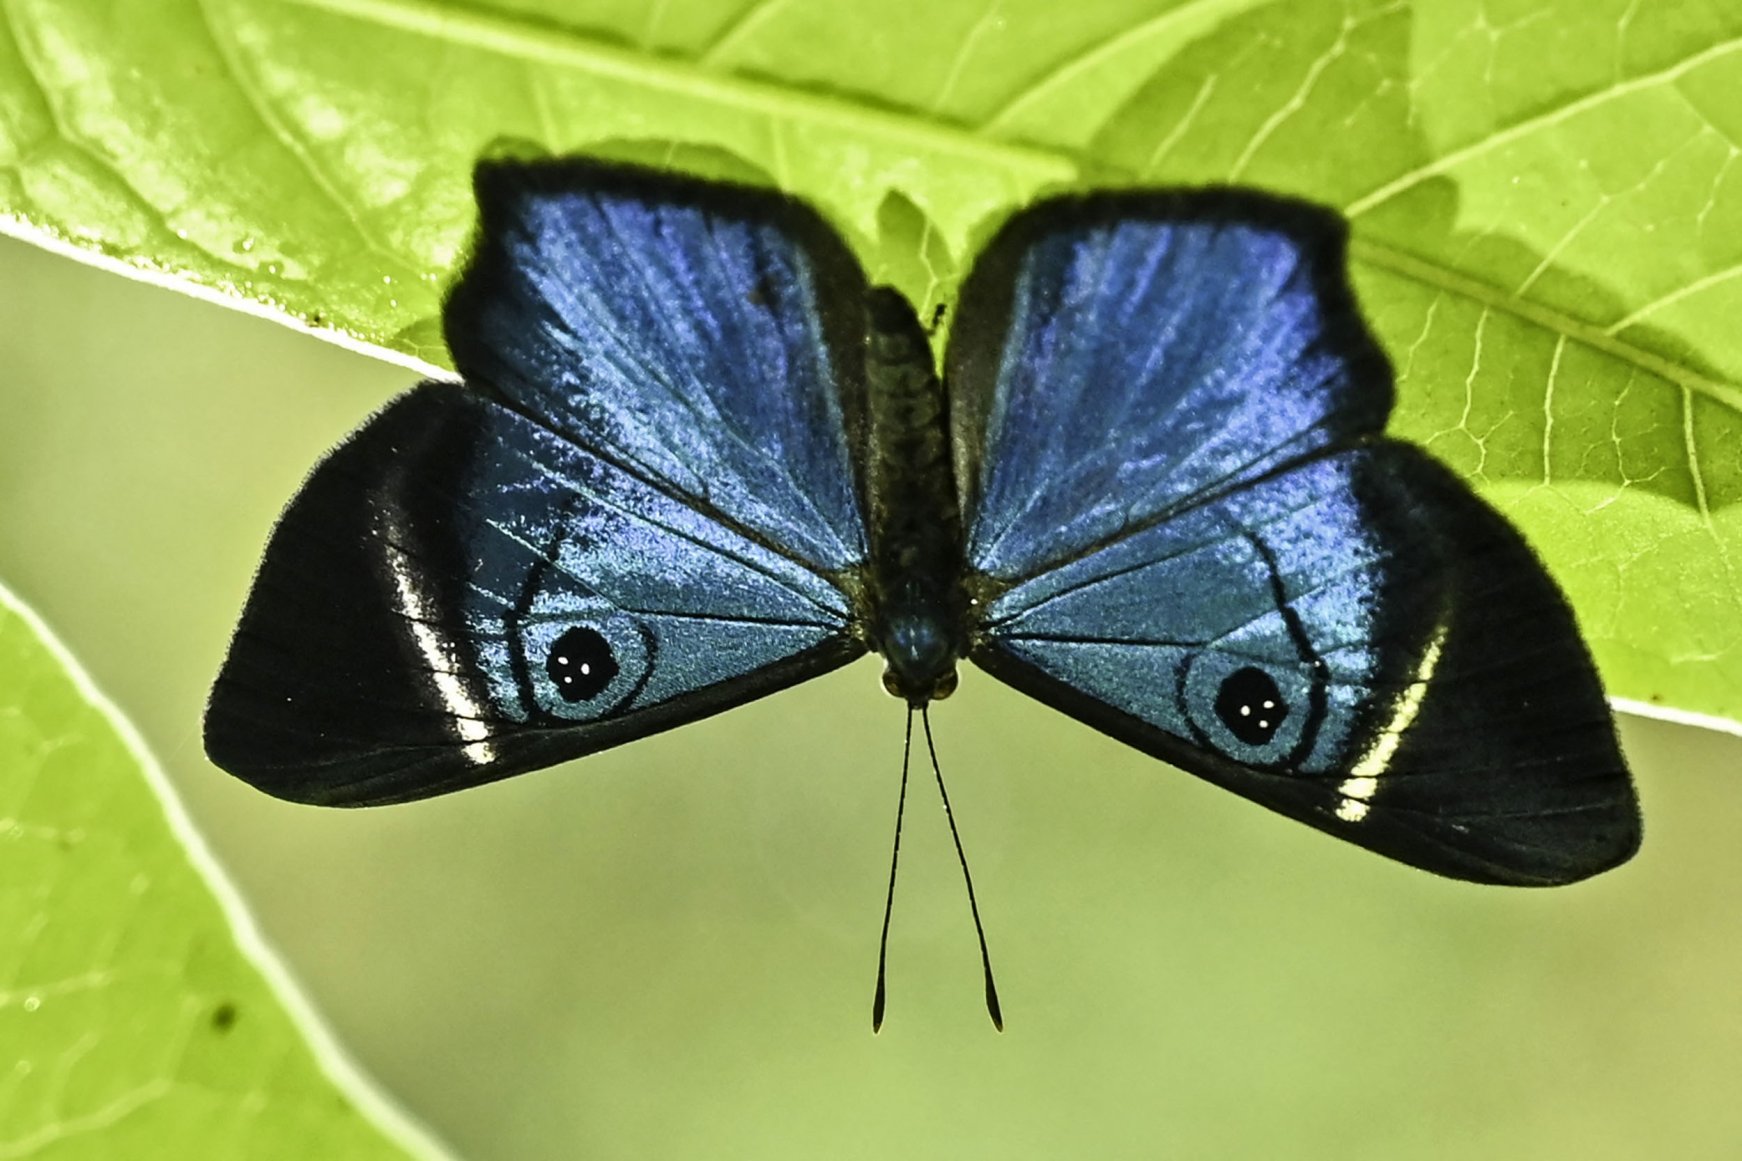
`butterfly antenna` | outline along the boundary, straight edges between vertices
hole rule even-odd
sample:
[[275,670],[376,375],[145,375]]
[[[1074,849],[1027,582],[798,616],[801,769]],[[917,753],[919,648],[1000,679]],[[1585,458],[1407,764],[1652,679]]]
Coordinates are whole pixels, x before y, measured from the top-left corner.
[[[986,1003],[989,1015],[996,1029],[1001,1032],[1003,1028],[1001,1009],[997,993],[985,935],[965,854],[947,794],[930,727],[927,707],[921,707],[920,711],[928,752],[964,878],[983,965]],[[910,708],[909,721],[910,732],[912,712]]]
[[879,948],[878,966],[872,1013],[874,1034],[880,1030],[884,1015],[886,999],[886,957],[899,855],[899,850],[911,752],[913,707],[909,706],[904,739],[902,772],[887,894]]

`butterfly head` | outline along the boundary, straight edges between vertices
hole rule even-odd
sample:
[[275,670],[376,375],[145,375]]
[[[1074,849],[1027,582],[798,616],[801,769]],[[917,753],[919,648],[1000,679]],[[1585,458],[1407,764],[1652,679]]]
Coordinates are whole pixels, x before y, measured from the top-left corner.
[[888,619],[880,648],[887,664],[882,679],[886,691],[916,707],[951,696],[957,685],[956,663],[962,653],[959,644],[938,617],[915,612],[895,615]]

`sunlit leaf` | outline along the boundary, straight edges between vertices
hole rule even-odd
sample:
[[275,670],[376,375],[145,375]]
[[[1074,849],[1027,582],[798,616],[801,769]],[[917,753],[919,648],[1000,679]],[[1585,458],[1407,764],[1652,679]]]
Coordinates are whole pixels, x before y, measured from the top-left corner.
[[873,269],[929,307],[944,299],[997,217],[1043,190],[1109,182],[1245,182],[1307,196],[1352,216],[1356,282],[1402,378],[1396,431],[1425,443],[1509,508],[1574,596],[1612,691],[1624,700],[1742,720],[1742,454],[1742,345],[1732,320],[1742,313],[1742,9],[1703,2],[1387,0],[1083,0],[1063,22],[1045,2],[846,5],[826,1],[472,5],[443,0],[180,0],[148,6],[14,0],[0,40],[0,204],[18,229],[259,304],[401,353],[442,362],[436,307],[471,227],[467,171],[480,153],[589,151],[775,184],[819,203]]
[[1228,22],[1173,61],[1108,122],[1094,146],[1101,157],[1148,182],[1247,181],[1328,202],[1351,216],[1356,284],[1401,376],[1395,428],[1459,468],[1521,523],[1574,599],[1612,694],[1640,703],[1742,720],[1742,329],[1742,9],[1729,5],[1546,1],[1478,5],[1422,0],[1410,5],[1352,1],[1265,6]]

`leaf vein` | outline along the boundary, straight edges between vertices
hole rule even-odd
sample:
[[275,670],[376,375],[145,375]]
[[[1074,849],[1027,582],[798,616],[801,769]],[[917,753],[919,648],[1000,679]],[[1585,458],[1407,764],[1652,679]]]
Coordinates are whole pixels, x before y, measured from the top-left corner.
[[1186,0],[1147,20],[1122,29],[1088,45],[1074,55],[1063,59],[978,124],[981,132],[998,132],[1009,127],[1031,108],[1042,103],[1055,91],[1082,77],[1097,72],[1111,59],[1150,40],[1165,37],[1178,25],[1188,25],[1195,19],[1205,19],[1219,12],[1235,13],[1248,6],[1233,0]]
[[1614,335],[1639,322],[1646,317],[1694,295],[1742,275],[1742,263],[1737,263],[1707,275],[1641,306],[1603,330],[1605,334]]
[[1344,212],[1349,218],[1355,218],[1427,180],[1530,134],[1559,125],[1582,113],[1628,95],[1672,84],[1688,73],[1714,60],[1742,51],[1742,37],[1717,43],[1667,68],[1622,82],[1535,114],[1404,173],[1347,205]]
[[260,88],[256,79],[242,61],[232,30],[213,16],[209,0],[195,0],[192,7],[209,36],[226,70],[246,104],[267,131],[296,161],[323,196],[337,209],[354,231],[364,247],[404,271],[416,270],[416,265],[373,236],[357,210],[274,108],[272,100]]

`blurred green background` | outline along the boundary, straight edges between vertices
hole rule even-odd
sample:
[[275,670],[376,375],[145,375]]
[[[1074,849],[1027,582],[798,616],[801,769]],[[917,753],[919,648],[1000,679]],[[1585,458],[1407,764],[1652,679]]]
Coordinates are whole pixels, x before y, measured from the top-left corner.
[[200,708],[272,519],[318,455],[413,377],[276,326],[0,240],[0,577],[40,610],[143,731],[274,942],[360,1063],[468,1158],[892,1157],[1734,1158],[1742,1148],[1742,842],[1742,739],[1627,718],[1621,729],[1646,802],[1647,846],[1629,866],[1577,887],[1536,893],[1455,884],[1382,861],[1174,772],[971,673],[933,720],[985,914],[1009,1030],[987,1026],[966,902],[932,789],[916,782],[891,945],[890,1020],[874,1039],[868,1014],[899,759],[901,708],[880,692],[872,661],[724,716],[562,768],[424,804],[349,813],[298,807],[268,799],[210,767],[199,746]]

